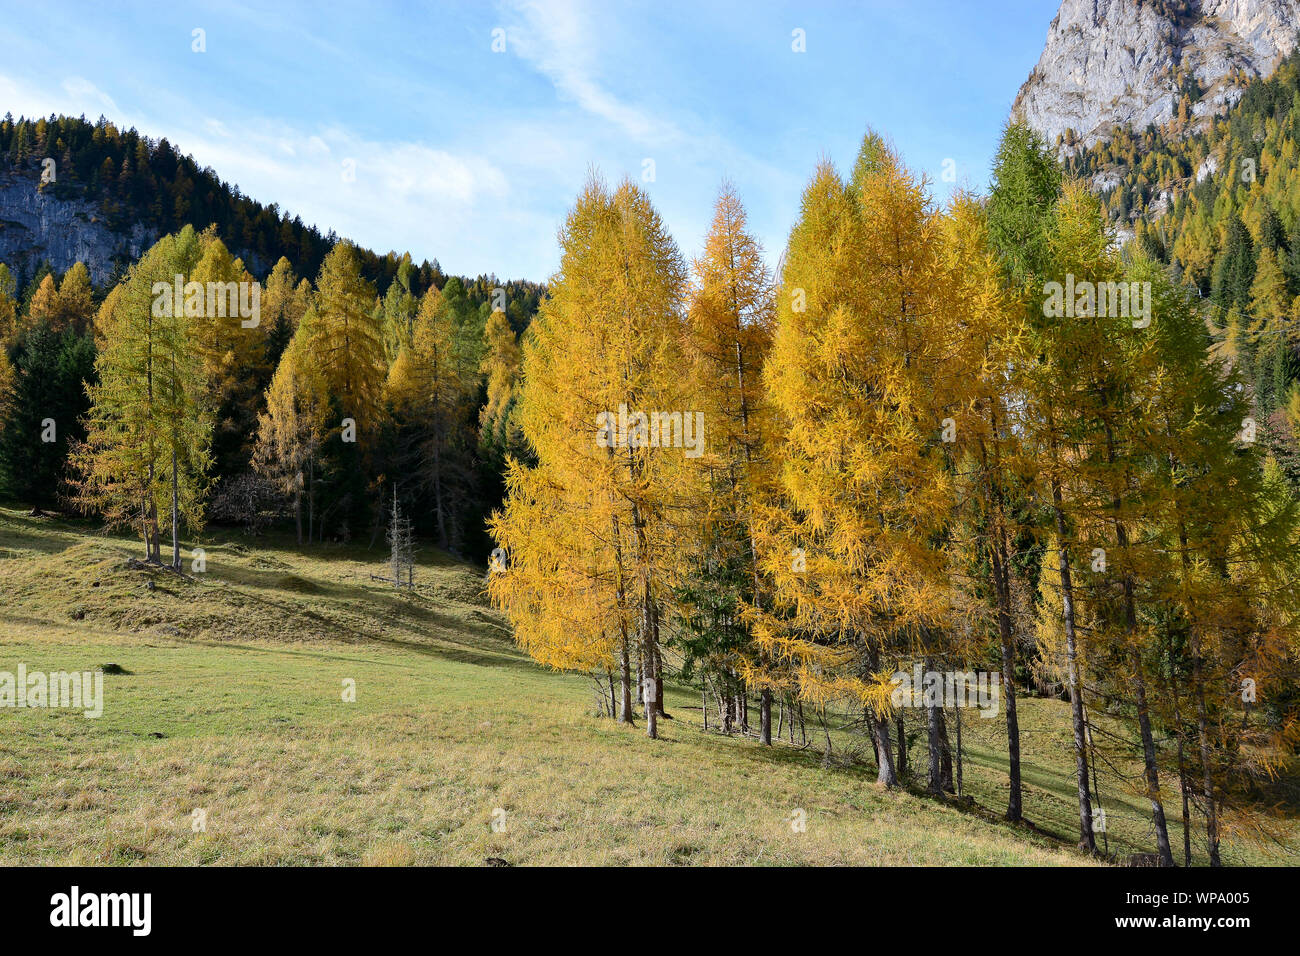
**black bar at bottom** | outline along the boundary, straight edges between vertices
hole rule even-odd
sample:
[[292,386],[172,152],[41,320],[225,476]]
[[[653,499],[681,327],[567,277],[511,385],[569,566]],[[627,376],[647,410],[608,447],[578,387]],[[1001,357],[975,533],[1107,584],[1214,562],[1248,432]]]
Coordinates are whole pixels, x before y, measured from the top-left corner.
[[[646,932],[671,936],[680,918],[711,923],[732,941],[754,933],[761,946],[786,933],[806,941],[811,927],[851,920],[923,937],[932,932],[1054,933],[1081,938],[1194,932],[1216,941],[1261,928],[1277,931],[1289,924],[1295,896],[1291,871],[1280,869],[1161,870],[1108,868],[1042,869],[947,868],[734,870],[722,877],[708,868],[617,874],[591,869],[486,868],[477,870],[228,868],[124,869],[58,868],[0,868],[0,912],[8,945],[32,938],[86,942],[95,937],[133,944],[196,942],[211,944],[284,941],[297,947],[317,941],[332,947],[351,937],[372,943],[404,936],[419,924],[439,937],[498,942],[512,934],[564,937],[566,927],[594,946],[617,945],[620,925],[634,938]],[[636,912],[647,904],[656,916],[647,922]]]

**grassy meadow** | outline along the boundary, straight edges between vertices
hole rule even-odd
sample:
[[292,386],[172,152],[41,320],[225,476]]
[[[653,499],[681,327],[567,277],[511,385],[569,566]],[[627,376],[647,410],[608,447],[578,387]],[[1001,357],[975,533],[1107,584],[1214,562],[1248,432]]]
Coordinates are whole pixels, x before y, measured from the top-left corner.
[[[80,711],[0,708],[0,864],[364,864],[675,864],[1088,865],[1073,848],[1075,808],[1067,706],[1060,701],[1027,699],[1022,708],[1026,827],[1004,824],[1005,762],[1001,720],[963,720],[965,802],[877,788],[868,744],[827,715],[833,753],[825,757],[823,726],[810,715],[807,748],[703,732],[698,691],[669,685],[661,741],[597,716],[592,680],[538,668],[514,647],[504,622],[484,603],[482,569],[456,562],[427,547],[419,555],[413,594],[372,578],[384,574],[385,547],[327,545],[298,550],[289,537],[209,532],[204,574],[128,568],[142,549],[131,539],[101,535],[77,524],[0,508],[0,671],[85,670],[114,662],[126,672],[105,674],[103,716],[87,720]],[[1127,782],[1137,766],[1123,763],[1100,773],[1109,848],[1118,857],[1150,849],[1150,816]],[[1294,826],[1277,845],[1229,838],[1223,850],[1227,863],[1294,863],[1300,855]],[[1171,838],[1182,852],[1176,797],[1170,794]],[[924,762],[923,740],[917,735],[912,764]],[[346,683],[355,682],[355,702],[344,701]]]

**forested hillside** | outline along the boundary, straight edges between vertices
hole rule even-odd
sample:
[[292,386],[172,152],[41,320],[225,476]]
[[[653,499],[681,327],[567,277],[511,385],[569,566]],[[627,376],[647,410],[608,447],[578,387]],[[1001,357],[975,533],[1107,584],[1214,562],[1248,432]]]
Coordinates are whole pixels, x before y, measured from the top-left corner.
[[[89,201],[102,213],[104,225],[121,233],[142,227],[156,238],[192,224],[199,229],[214,225],[226,244],[256,272],[265,275],[280,258],[286,258],[298,275],[315,276],[338,238],[332,231],[325,235],[296,216],[242,194],[238,186],[223,181],[211,167],[201,167],[164,138],[154,141],[133,129],[121,130],[103,116],[92,125],[83,117],[54,116],[31,119],[6,113],[0,124],[0,173],[24,178],[42,194],[56,199]],[[418,295],[435,286],[441,289],[448,277],[436,261],[424,260],[412,271],[406,255],[393,252],[382,254],[357,248],[361,273],[382,296],[402,271],[406,288]],[[508,292],[507,313],[516,329],[522,329],[535,306],[541,288],[534,282],[498,280],[494,274],[461,281],[476,306],[488,301],[491,289],[504,286]],[[35,253],[22,255],[25,268],[6,262],[17,281],[34,290],[45,272],[70,268],[74,263],[47,264]],[[131,264],[131,257],[119,254],[113,259],[114,273],[107,285],[115,284]],[[52,182],[42,182],[46,159],[54,160]]]
[[[143,224],[156,238],[191,224],[201,228],[215,224],[220,235],[257,272],[267,272],[279,258],[286,257],[300,275],[315,275],[338,236],[321,232],[272,204],[258,202],[175,148],[167,139],[153,140],[132,129],[122,130],[103,117],[92,125],[84,117],[14,118],[8,112],[0,123],[0,171],[27,176],[43,193],[60,200],[82,199],[97,205],[108,228],[121,233]],[[401,256],[357,250],[363,274],[383,293],[396,275]],[[447,279],[436,262],[423,262],[413,280],[420,292]],[[53,182],[41,183],[46,160],[53,160]],[[116,264],[123,273],[131,260],[119,257]],[[65,270],[71,263],[54,265]]]
[[1171,266],[1174,275],[1208,301],[1219,354],[1230,360],[1253,389],[1255,408],[1271,447],[1293,483],[1300,481],[1295,430],[1300,421],[1300,399],[1293,394],[1300,368],[1300,56],[1286,58],[1272,76],[1249,84],[1238,104],[1205,131],[1186,135],[1185,115],[1164,127],[1120,131],[1109,141],[1084,150],[1067,161],[1067,170],[1091,183],[1100,192],[1108,220],[1147,255]]
[[[104,440],[95,430],[151,397],[131,375],[139,348],[152,349],[161,330],[148,319],[154,281],[232,282],[261,296],[255,320],[223,311],[212,326],[186,332],[204,339],[168,340],[178,359],[174,398],[211,432],[178,456],[177,501],[189,494],[205,508],[185,513],[196,529],[208,518],[257,528],[281,515],[300,518],[304,540],[380,536],[394,485],[422,531],[446,547],[486,556],[485,514],[500,500],[509,385],[485,363],[525,330],[544,290],[530,281],[447,277],[435,262],[416,265],[408,254],[376,255],[246,197],[170,145],[100,122],[62,117],[33,120],[7,118],[0,125],[0,163],[19,189],[47,196],[49,201],[83,200],[102,212],[110,229],[146,229],[160,238],[135,261],[119,256],[107,282],[97,284],[85,262],[72,263],[62,272],[22,251],[13,266],[0,261],[0,400],[7,413],[0,429],[0,488],[36,510],[93,502],[93,513],[122,517],[120,473],[74,473],[70,465],[85,440]],[[337,384],[359,401],[349,417],[364,424],[354,442],[326,444],[324,418],[283,423],[299,411],[306,375],[324,403],[338,401]],[[41,181],[46,156],[55,161],[53,182]],[[436,397],[427,395],[431,375],[439,381]]]

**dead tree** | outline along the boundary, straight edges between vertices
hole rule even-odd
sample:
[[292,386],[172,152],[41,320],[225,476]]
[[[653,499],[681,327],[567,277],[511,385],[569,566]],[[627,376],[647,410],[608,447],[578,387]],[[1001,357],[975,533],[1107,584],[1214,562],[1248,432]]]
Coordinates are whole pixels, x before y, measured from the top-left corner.
[[387,537],[391,549],[390,560],[391,579],[396,587],[413,588],[414,548],[412,528],[410,520],[403,516],[400,510],[396,489],[394,486],[392,507]]

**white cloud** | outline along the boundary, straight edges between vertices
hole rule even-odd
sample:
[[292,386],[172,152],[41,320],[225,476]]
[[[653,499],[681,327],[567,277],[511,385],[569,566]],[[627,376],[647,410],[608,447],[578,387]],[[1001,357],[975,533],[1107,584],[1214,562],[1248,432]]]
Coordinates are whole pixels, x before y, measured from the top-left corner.
[[[365,140],[338,126],[312,134],[289,130],[278,124],[260,123],[235,129],[218,124],[219,138],[187,142],[186,148],[215,158],[208,160],[225,177],[239,181],[238,170],[245,169],[274,178],[286,197],[280,202],[287,205],[289,195],[328,195],[346,207],[383,208],[399,213],[407,207],[435,208],[470,207],[485,199],[501,199],[508,193],[507,179],[500,169],[478,155],[456,154],[415,142]],[[344,180],[344,164],[350,162],[356,181]]]
[[100,114],[109,115],[119,112],[118,107],[112,98],[86,79],[78,76],[72,76],[65,79],[62,84],[62,89],[78,106],[73,110],[68,110],[75,115],[83,113],[96,116]]
[[595,27],[597,20],[578,0],[514,0],[508,8],[512,19],[507,28],[507,47],[549,79],[561,96],[576,102],[583,110],[612,124],[637,141],[660,144],[680,137],[675,124],[653,116],[621,99],[603,86],[596,77],[600,48],[600,36]]

